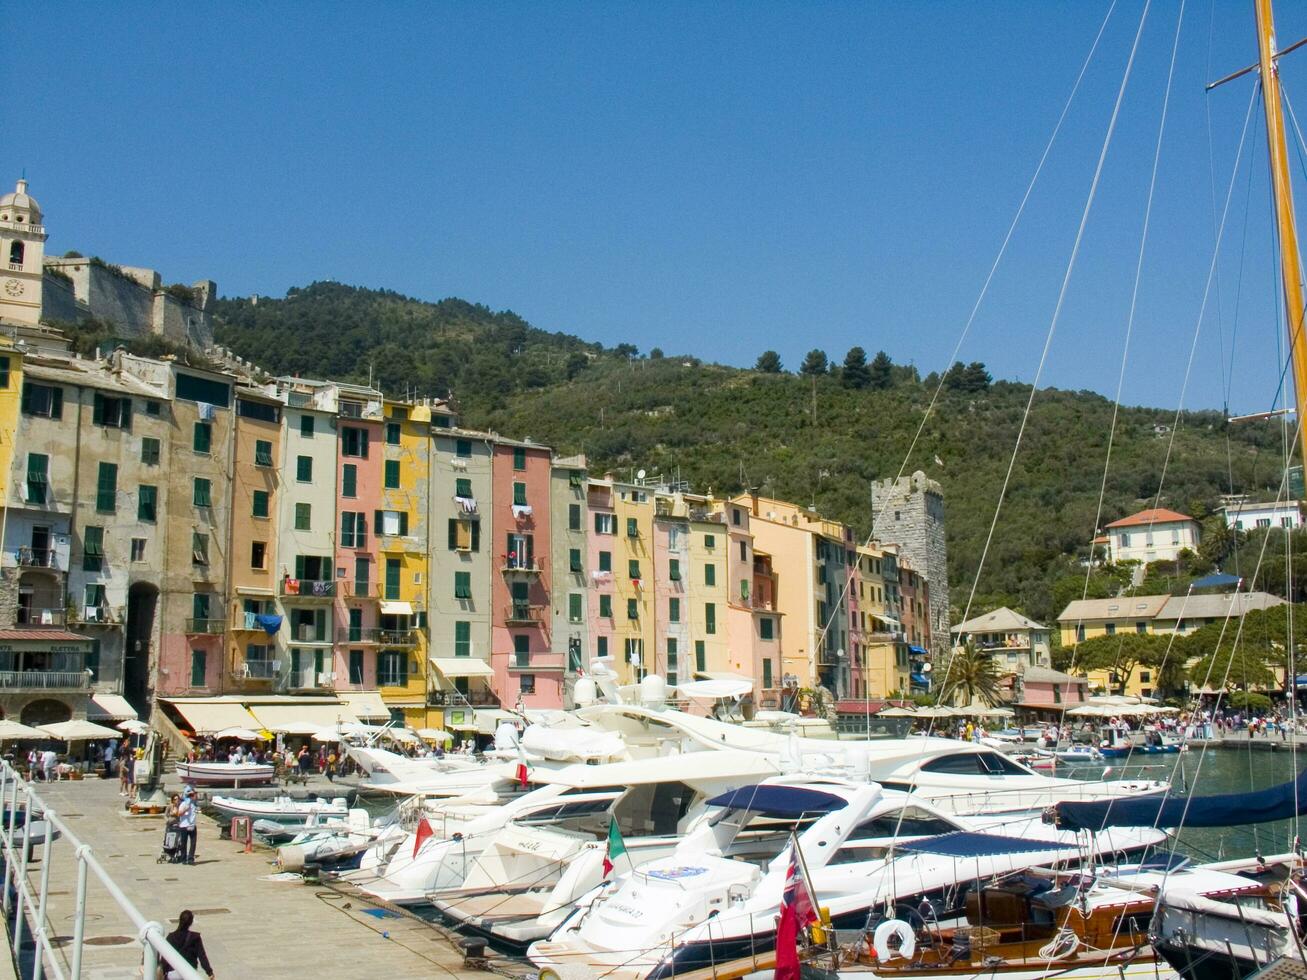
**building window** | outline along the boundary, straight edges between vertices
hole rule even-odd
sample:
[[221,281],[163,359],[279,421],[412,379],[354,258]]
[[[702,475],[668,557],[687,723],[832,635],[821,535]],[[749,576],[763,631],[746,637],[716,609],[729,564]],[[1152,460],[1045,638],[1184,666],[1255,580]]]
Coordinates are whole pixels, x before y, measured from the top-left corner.
[[313,479],[313,457],[302,455],[297,456],[296,471],[296,476],[297,482],[306,483],[311,483]]
[[596,513],[594,516],[594,528],[596,534],[604,534],[611,535],[615,534],[616,519],[615,515],[609,514]]
[[266,568],[266,542],[255,541],[251,543],[251,552],[250,565],[251,569],[262,570]]
[[384,488],[389,489],[400,489],[400,462],[397,460],[384,460]]
[[203,478],[194,478],[193,485],[193,505],[196,507],[207,508],[212,506],[211,499],[211,484],[210,480]]
[[471,638],[470,621],[456,621],[454,625],[454,656],[459,657],[469,657],[471,653]]
[[599,572],[611,572],[612,568],[612,553],[609,551],[599,551]]
[[93,423],[108,428],[131,429],[131,398],[106,397],[96,392],[93,402]]
[[207,666],[207,652],[202,649],[191,649],[191,668],[190,687],[195,688],[202,688],[206,686]]
[[513,469],[519,471],[524,471],[526,468],[526,450],[522,447],[514,447],[513,452]]
[[300,415],[300,433],[302,438],[312,438],[314,435],[314,417],[306,415]]
[[519,687],[521,695],[534,695],[536,692],[536,679],[534,674],[524,673],[519,676]]
[[612,594],[599,594],[599,617],[604,618],[611,619],[613,615],[612,610]]
[[98,466],[97,499],[96,508],[99,513],[116,513],[117,479],[117,464],[102,462]]
[[131,541],[131,562],[145,562],[146,554],[147,539],[141,538],[133,538]]
[[[625,638],[624,645],[625,661],[638,667],[642,668],[643,664],[643,640],[640,638]],[[641,675],[643,675],[643,671],[641,668]]]
[[354,572],[354,594],[361,597],[370,595],[370,568],[371,562],[369,558],[364,556],[356,556]]
[[526,635],[515,635],[513,638],[515,658],[514,666],[521,667],[526,667],[530,665],[530,638]]
[[732,524],[735,526],[740,526],[742,522],[742,514],[739,508],[732,508]]
[[704,548],[707,550],[713,550],[715,547],[715,536],[711,534],[704,534]]
[[1105,635],[1111,636],[1116,634],[1116,624],[1110,622],[1105,624]]
[[454,598],[461,600],[470,600],[472,597],[471,582],[471,572],[454,572]]
[[711,563],[705,564],[705,586],[715,586],[715,565]]
[[748,562],[748,547],[746,541],[740,541],[739,544],[740,562]]
[[705,632],[710,635],[716,634],[716,609],[714,603],[705,603]]
[[599,658],[607,658],[609,654],[608,638],[605,636],[599,636],[596,640],[596,656]]
[[1147,631],[1147,623],[1144,621],[1140,621],[1135,624],[1136,628],[1136,633],[1141,634],[1145,634]]
[[46,454],[34,453],[29,453],[27,459],[26,501],[30,503],[44,504],[47,496],[48,482],[48,470],[49,458]]
[[401,427],[399,423],[393,422],[388,422],[385,428],[385,438],[388,445],[396,446],[400,445]]
[[641,575],[640,564],[638,560],[628,560],[628,577],[633,581],[639,582]]
[[669,580],[674,582],[681,581],[681,576],[680,563],[679,559],[674,558],[669,560]]
[[252,516],[258,518],[267,518],[269,515],[269,492],[255,489],[252,493]]
[[398,536],[408,536],[408,513],[404,511],[375,511],[375,521],[374,534],[391,537]]
[[527,499],[526,484],[521,482],[514,482],[513,487],[513,506],[527,506]]
[[1078,624],[1075,628],[1075,642],[1084,642],[1086,634],[1085,627],[1083,624]]
[[364,429],[346,426],[341,428],[342,455],[359,458],[368,458],[368,432]]
[[581,623],[584,619],[583,609],[584,597],[582,593],[569,593],[569,621],[572,623]]
[[367,536],[367,525],[365,513],[356,512],[341,512],[341,521],[340,544],[342,548],[361,549],[366,548]]
[[762,662],[763,672],[763,681],[762,685],[764,689],[770,689],[773,685],[773,675],[772,660],[769,658],[764,658]]
[[212,423],[197,420],[194,424],[193,435],[193,452],[210,455],[212,444]]
[[627,616],[628,620],[638,620],[639,616],[639,603],[637,599],[632,598],[627,600]]
[[760,618],[760,639],[768,641],[774,640],[774,619],[767,617]]
[[311,505],[308,503],[295,503],[294,529],[306,531],[311,530]]
[[408,680],[407,674],[408,660],[408,655],[402,651],[387,650],[378,653],[378,686],[401,687],[407,686]]
[[569,673],[576,674],[580,672],[583,668],[581,639],[577,636],[571,636],[568,642],[568,665],[567,669]]
[[385,561],[385,590],[383,598],[387,600],[396,601],[400,599],[400,584],[402,565],[401,559],[388,557]]
[[158,465],[160,461],[160,442],[157,438],[142,438],[141,456],[140,457],[142,463],[146,465]]
[[21,409],[23,414],[44,417],[57,420],[62,418],[63,389],[59,387],[49,386],[24,381],[21,398]]
[[702,672],[706,670],[706,652],[705,641],[701,640],[695,640],[695,653],[696,671]]
[[257,440],[255,450],[255,465],[261,467],[271,467],[273,463],[272,442],[264,440]]
[[467,500],[473,499],[472,482],[470,478],[456,478],[455,485],[455,497]]
[[357,495],[357,466],[354,464],[343,464],[342,469],[341,496],[345,498],[355,498]]
[[637,518],[632,517],[627,519],[626,524],[626,533],[628,538],[637,538],[640,536]]
[[452,551],[473,552],[479,552],[480,534],[480,521],[451,518],[448,522],[448,549]]
[[582,516],[580,504],[570,504],[568,512],[568,529],[572,531],[580,531],[582,528]]
[[1150,683],[1151,674],[1150,671],[1141,671],[1139,679],[1141,684],[1146,684]]
[[668,599],[668,619],[670,623],[679,623],[681,620],[681,600],[677,597],[672,597]]
[[86,526],[83,530],[83,570],[88,571],[102,572],[104,559],[103,544],[103,537],[104,529],[100,526]]
[[138,522],[155,523],[157,519],[157,487],[148,485],[140,485],[138,492]]
[[471,440],[461,438],[456,440],[455,449],[455,453],[458,458],[470,458],[472,455],[472,444]]
[[574,548],[569,550],[569,570],[574,573],[578,573],[583,572],[582,558],[580,549]]
[[198,532],[193,532],[192,537],[192,550],[193,564],[206,567],[209,563],[209,535]]

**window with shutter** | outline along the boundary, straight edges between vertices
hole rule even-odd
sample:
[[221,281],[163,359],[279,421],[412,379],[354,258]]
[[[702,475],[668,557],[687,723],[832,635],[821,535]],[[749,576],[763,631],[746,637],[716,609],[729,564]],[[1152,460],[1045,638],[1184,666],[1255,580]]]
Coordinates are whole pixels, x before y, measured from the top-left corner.
[[716,634],[716,609],[714,603],[705,603],[705,632],[710,635]]
[[386,423],[385,432],[386,444],[396,446],[400,445],[401,427],[399,423]]
[[456,456],[460,458],[470,458],[472,455],[472,444],[470,440],[464,439],[458,439],[456,442]]
[[212,424],[202,421],[198,421],[194,424],[193,439],[193,449],[196,453],[207,454],[211,453],[212,439]]
[[612,554],[608,551],[599,551],[599,571],[604,572],[611,572],[612,568]]
[[303,438],[313,438],[315,426],[313,417],[308,415],[301,415],[300,420],[300,433]]
[[142,438],[141,462],[146,465],[158,465],[160,461],[160,440],[153,438]]
[[627,518],[626,527],[627,538],[638,538],[639,536],[638,518]]
[[715,586],[715,565],[711,563],[705,564],[705,585],[710,586]]
[[269,515],[269,492],[255,489],[252,493],[252,516],[258,518],[267,518]]
[[117,464],[101,462],[98,469],[97,494],[97,511],[104,513],[114,513],[116,509],[117,483]]
[[197,507],[207,508],[212,506],[211,499],[211,484],[210,480],[202,478],[194,478],[193,485],[193,505]]
[[628,560],[628,577],[634,581],[641,579],[640,565],[639,560]]
[[527,506],[527,497],[526,484],[521,482],[515,482],[513,485],[513,504],[516,506]]
[[472,483],[471,478],[456,478],[455,492],[455,496],[467,499],[473,498]]
[[705,641],[699,640],[695,640],[695,650],[696,670],[701,672],[706,670],[706,654]]
[[255,461],[256,466],[265,467],[271,467],[273,464],[273,457],[272,442],[264,440],[256,440]]
[[294,529],[307,531],[311,529],[311,505],[307,503],[295,503]]
[[668,618],[670,623],[679,623],[681,619],[681,610],[680,599],[672,596],[668,601]]
[[467,657],[471,655],[470,622],[464,621],[456,621],[454,635],[454,656],[459,657]]
[[299,455],[297,458],[297,466],[296,477],[298,482],[307,483],[311,483],[313,479],[313,460],[311,456]]
[[582,528],[581,508],[579,504],[570,504],[568,514],[568,524],[569,530],[576,531],[580,531]]
[[632,598],[627,600],[627,618],[630,620],[638,620],[639,616],[639,604],[637,599]]
[[524,448],[520,447],[514,447],[513,452],[513,466],[515,470],[521,471],[526,469],[526,453]]
[[401,560],[394,558],[387,558],[385,568],[385,599],[390,600],[398,600],[400,596]]
[[46,500],[48,487],[48,469],[49,459],[47,455],[38,453],[29,453],[27,460],[26,500],[30,503],[44,504]]
[[198,532],[193,532],[192,539],[193,564],[206,567],[209,563],[209,535]]
[[157,522],[157,490],[156,486],[140,485],[138,492],[138,521],[150,523]]
[[612,612],[612,596],[609,594],[600,594],[599,599],[599,617],[611,619],[613,615]]
[[573,623],[581,623],[583,620],[583,604],[584,598],[581,593],[569,593],[569,621]]
[[384,487],[387,489],[400,489],[400,462],[397,460],[384,460]]
[[357,466],[354,464],[342,464],[342,483],[341,496],[347,498],[355,498],[357,495]]
[[669,559],[669,580],[675,582],[681,580],[680,563],[679,559]]
[[569,567],[571,572],[579,573],[583,571],[582,557],[580,549],[569,549]]
[[83,530],[83,569],[87,571],[102,571],[104,554],[103,549],[103,526],[86,526]]
[[457,599],[468,600],[472,599],[471,586],[471,576],[469,572],[455,572],[454,579],[454,596]]

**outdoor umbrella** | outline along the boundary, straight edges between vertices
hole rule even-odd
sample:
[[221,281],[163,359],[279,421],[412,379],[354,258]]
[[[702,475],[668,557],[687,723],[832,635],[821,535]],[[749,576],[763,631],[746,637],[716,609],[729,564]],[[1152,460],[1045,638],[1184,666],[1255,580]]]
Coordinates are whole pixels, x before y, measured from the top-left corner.
[[453,736],[449,733],[442,730],[431,728],[424,728],[417,731],[417,735],[422,739],[432,741],[453,742]]
[[122,722],[116,726],[119,730],[133,734],[142,734],[149,731],[149,725],[145,722],[135,719],[130,719]]
[[9,720],[0,720],[0,741],[19,739],[38,739],[47,737],[45,732],[32,727]]
[[120,736],[117,730],[98,725],[84,720],[72,720],[36,727],[46,735],[65,742],[83,741],[93,739],[111,738],[116,739]]
[[893,706],[877,712],[877,717],[912,717],[919,716],[920,713],[908,708]]
[[216,739],[234,739],[242,741],[256,741],[260,739],[257,733],[249,729],[237,727],[232,727],[216,732],[213,737]]

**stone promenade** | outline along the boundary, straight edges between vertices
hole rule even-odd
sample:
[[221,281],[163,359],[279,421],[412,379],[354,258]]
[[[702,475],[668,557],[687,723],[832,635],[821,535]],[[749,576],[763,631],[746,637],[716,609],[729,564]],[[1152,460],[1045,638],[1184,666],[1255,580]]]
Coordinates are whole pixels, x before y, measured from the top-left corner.
[[[92,780],[37,784],[36,791],[92,850],[141,913],[172,931],[179,910],[191,908],[218,978],[357,978],[361,980],[462,976],[486,978],[490,974],[465,970],[461,954],[439,930],[412,918],[379,912],[358,897],[303,883],[262,880],[274,872],[268,850],[245,854],[241,846],[221,838],[217,823],[205,816],[200,819],[196,866],[157,864],[163,833],[163,817],[127,817],[115,781]],[[142,952],[131,925],[92,874],[88,891],[88,916],[82,977],[100,980],[127,980],[141,976]],[[71,954],[77,864],[66,841],[54,843],[47,917],[66,970]],[[28,865],[32,891],[39,887],[40,861]],[[0,980],[8,974],[0,965]]]

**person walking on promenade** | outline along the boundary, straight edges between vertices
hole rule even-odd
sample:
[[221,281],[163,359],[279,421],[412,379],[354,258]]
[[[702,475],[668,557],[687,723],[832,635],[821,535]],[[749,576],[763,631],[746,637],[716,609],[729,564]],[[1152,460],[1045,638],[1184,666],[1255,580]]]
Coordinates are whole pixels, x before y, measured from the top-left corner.
[[108,779],[112,777],[112,771],[116,745],[113,739],[106,740],[102,751],[103,773],[103,778]]
[[197,837],[197,810],[196,789],[192,786],[187,786],[184,791],[182,800],[178,808],[177,815],[178,829],[182,836],[183,842],[182,852],[183,856],[182,863],[194,866]]
[[[166,940],[191,967],[203,970],[208,977],[213,980],[215,974],[206,952],[200,933],[191,929],[194,919],[194,913],[188,909],[181,912],[178,918],[178,928],[166,936]],[[159,967],[158,975],[161,980],[178,980],[179,975],[176,971],[168,969],[166,964]]]
[[306,746],[301,746],[298,755],[298,765],[301,775],[307,777],[309,773],[311,764],[311,758],[308,750]]

